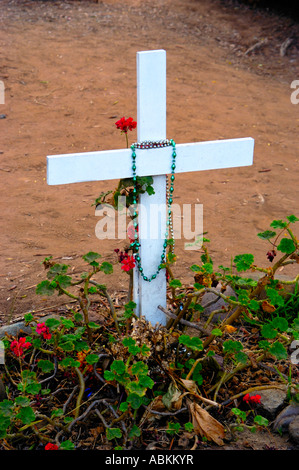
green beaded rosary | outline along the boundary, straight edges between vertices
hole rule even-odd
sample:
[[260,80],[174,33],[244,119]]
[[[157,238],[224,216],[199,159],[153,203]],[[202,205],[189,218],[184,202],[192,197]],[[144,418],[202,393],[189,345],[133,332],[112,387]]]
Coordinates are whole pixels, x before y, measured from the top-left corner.
[[172,197],[174,189],[173,185],[175,178],[174,174],[176,166],[175,162],[176,160],[176,145],[173,139],[165,139],[165,140],[154,142],[147,141],[139,143],[135,143],[131,145],[132,155],[133,189],[133,200],[134,210],[133,214],[134,220],[137,216],[136,208],[137,200],[137,193],[136,154],[135,149],[141,149],[158,148],[172,146],[172,158],[170,182],[170,188],[168,185],[167,175],[166,174],[167,188],[168,192],[167,197],[168,215],[166,225],[165,239],[163,245],[163,250],[161,256],[161,260],[156,272],[150,276],[146,276],[143,271],[140,254],[139,255],[140,243],[138,233],[138,224],[135,219],[133,223],[134,227],[134,240],[130,246],[135,252],[135,259],[137,263],[137,267],[144,281],[150,282],[155,279],[161,270],[164,262],[165,262],[166,251],[168,243],[167,242],[170,229],[173,240],[172,214],[171,207],[173,201]]

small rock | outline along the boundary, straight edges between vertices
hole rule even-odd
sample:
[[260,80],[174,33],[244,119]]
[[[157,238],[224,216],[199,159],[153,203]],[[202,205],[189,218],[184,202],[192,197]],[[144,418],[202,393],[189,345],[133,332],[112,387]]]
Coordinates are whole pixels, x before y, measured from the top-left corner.
[[[225,307],[229,307],[229,304],[220,297],[217,300],[217,295],[211,292],[206,292],[203,296],[201,303],[203,307],[208,304],[208,306],[204,308],[202,315],[208,318],[213,311],[219,310]],[[212,323],[216,323],[220,320],[222,321],[232,313],[235,309],[235,308],[229,313],[223,311],[223,313],[218,313],[213,316]],[[237,300],[237,296],[234,290],[229,286],[227,286],[225,291],[223,292],[225,296],[229,297],[232,296]],[[216,288],[217,291],[221,292],[221,284],[219,283]]]
[[273,420],[277,414],[280,412],[284,405],[286,398],[286,392],[278,389],[274,389],[262,390],[257,393],[261,396],[261,402],[256,409],[265,417],[270,420]]
[[6,117],[6,115],[4,114],[0,114],[0,119],[5,119]]
[[299,444],[299,416],[297,416],[290,422],[289,427],[289,434],[291,439],[297,444]]
[[280,412],[278,416],[277,416],[273,425],[273,429],[278,432],[280,431],[283,432],[287,432],[290,424],[293,420],[299,416],[299,404],[292,404],[290,405],[289,405]]

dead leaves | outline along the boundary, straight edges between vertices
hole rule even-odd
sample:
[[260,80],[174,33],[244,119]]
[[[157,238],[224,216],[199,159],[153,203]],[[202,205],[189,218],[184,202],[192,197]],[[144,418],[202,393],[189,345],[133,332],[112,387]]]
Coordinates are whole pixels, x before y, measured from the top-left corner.
[[223,440],[225,436],[225,430],[222,424],[214,418],[205,410],[201,406],[194,402],[188,400],[187,404],[192,417],[192,423],[194,427],[194,431],[202,437],[204,437],[209,440],[211,440],[215,443],[220,446],[224,445]]
[[[214,418],[196,402],[188,398],[187,401],[187,406],[190,413],[195,434],[204,437],[208,440],[213,442],[220,446],[224,444],[223,440],[225,436],[225,430],[223,425]],[[187,396],[194,396],[200,399],[206,400],[198,395],[197,387],[195,382],[191,380],[180,380],[188,392],[182,393],[175,383],[171,383],[166,394],[164,394],[161,401],[159,401],[160,407],[162,404],[169,410],[181,410],[183,399]],[[206,401],[215,406],[218,404],[207,399]]]

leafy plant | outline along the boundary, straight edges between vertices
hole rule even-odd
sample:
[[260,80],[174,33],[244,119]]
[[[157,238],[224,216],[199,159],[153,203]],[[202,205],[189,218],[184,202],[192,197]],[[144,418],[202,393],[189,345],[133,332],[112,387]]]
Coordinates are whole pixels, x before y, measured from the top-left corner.
[[[296,374],[288,360],[290,347],[299,337],[298,292],[299,275],[289,282],[274,278],[279,268],[297,264],[299,259],[298,242],[292,227],[299,220],[294,216],[288,216],[285,221],[274,220],[270,229],[259,234],[260,240],[271,244],[271,250],[265,254],[271,264],[265,268],[256,265],[252,254],[248,253],[235,256],[230,266],[215,267],[207,246],[209,240],[205,239],[200,258],[190,268],[195,283],[186,286],[173,274],[177,257],[170,251],[165,262],[169,282],[168,312],[172,314],[166,327],[156,328],[135,314],[136,305],[131,299],[115,304],[101,278],[114,272],[112,264],[101,260],[101,255],[92,251],[82,256],[89,268],[76,280],[67,264],[54,263],[51,257],[45,259],[46,279],[37,285],[36,293],[45,296],[64,295],[77,303],[66,315],[57,315],[42,321],[32,313],[25,314],[24,319],[31,332],[14,337],[7,336],[3,340],[6,361],[1,376],[5,397],[0,403],[0,440],[2,447],[20,448],[74,449],[81,446],[79,440],[90,439],[90,433],[83,430],[98,424],[94,434],[113,449],[141,448],[153,439],[152,435],[163,432],[170,445],[182,436],[200,436],[203,441],[221,445],[224,434],[223,427],[204,407],[212,407],[221,421],[231,421],[231,431],[247,428],[254,431],[268,425],[264,417],[256,414],[249,400],[238,407],[234,405],[241,395],[240,390],[246,381],[250,381],[252,365],[267,364],[285,386],[289,401],[298,399],[298,386],[295,382]],[[206,320],[203,295],[210,292],[216,301],[221,297],[225,305],[218,311],[217,306]],[[100,306],[105,319],[98,322],[90,321],[90,311]],[[253,271],[260,272],[260,279],[252,279],[249,274]],[[227,295],[228,285],[234,290],[235,296]],[[213,316],[219,312],[221,316],[215,325]],[[240,379],[242,371],[246,371],[246,379]]]

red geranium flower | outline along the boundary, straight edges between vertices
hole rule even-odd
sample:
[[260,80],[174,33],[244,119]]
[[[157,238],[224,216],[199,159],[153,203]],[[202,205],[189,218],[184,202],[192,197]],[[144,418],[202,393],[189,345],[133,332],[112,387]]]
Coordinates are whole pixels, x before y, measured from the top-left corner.
[[37,326],[36,331],[37,333],[42,335],[44,339],[51,339],[51,333],[49,332],[49,328],[44,324],[46,323],[38,323]]
[[116,127],[122,131],[123,132],[127,134],[128,130],[132,131],[132,130],[136,128],[137,124],[137,122],[132,119],[134,118],[131,117],[127,118],[123,117],[115,123]]
[[257,394],[257,395],[250,396],[248,392],[245,396],[244,394],[243,401],[244,401],[249,404],[250,403],[252,403],[257,404],[261,402],[261,396]]
[[128,255],[122,259],[121,264],[121,269],[127,272],[134,268],[135,266],[135,260],[133,256],[130,256]]
[[11,345],[10,346],[11,351],[18,357],[22,356],[24,354],[24,350],[29,348],[31,345],[31,343],[27,342],[26,341],[25,337],[21,337],[18,342],[17,340],[12,341]]
[[45,446],[45,450],[57,450],[60,448],[55,444],[49,443]]

